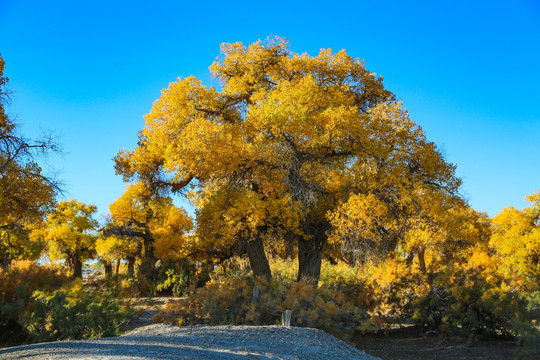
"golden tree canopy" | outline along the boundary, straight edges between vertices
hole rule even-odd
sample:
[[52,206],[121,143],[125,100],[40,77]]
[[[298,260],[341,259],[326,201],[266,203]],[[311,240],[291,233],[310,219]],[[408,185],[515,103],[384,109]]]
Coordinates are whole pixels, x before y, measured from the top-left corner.
[[[208,87],[194,77],[179,79],[164,90],[145,118],[146,125],[139,135],[139,144],[134,151],[122,150],[116,157],[116,170],[127,180],[139,178],[156,187],[166,186],[173,191],[179,191],[191,183],[193,196],[199,203],[198,219],[199,233],[214,241],[258,234],[273,229],[298,235],[301,243],[317,237],[323,242],[326,234],[334,227],[334,237],[343,238],[339,228],[351,221],[369,222],[374,242],[380,242],[382,236],[390,248],[395,247],[411,217],[420,216],[423,197],[445,201],[437,193],[455,197],[461,182],[454,174],[454,166],[446,162],[434,144],[427,140],[421,128],[411,121],[407,112],[391,92],[385,89],[381,77],[366,70],[363,62],[348,55],[344,50],[335,53],[325,48],[316,56],[290,52],[286,39],[274,38],[245,47],[242,43],[222,44],[220,57],[209,68],[219,83],[219,87]],[[214,201],[224,205],[217,210]],[[355,240],[364,235],[355,233]],[[226,226],[215,226],[217,221]]]

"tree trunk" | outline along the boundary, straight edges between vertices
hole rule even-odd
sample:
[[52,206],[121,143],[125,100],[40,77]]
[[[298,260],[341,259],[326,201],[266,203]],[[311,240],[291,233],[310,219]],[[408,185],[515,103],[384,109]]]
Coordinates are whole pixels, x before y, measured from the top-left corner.
[[315,222],[311,223],[308,217],[304,224],[304,232],[312,237],[308,241],[303,237],[297,235],[298,253],[298,263],[299,267],[297,280],[307,282],[316,286],[320,278],[320,274],[322,258],[322,254],[327,241],[326,231],[330,228],[330,224],[323,222]]
[[118,280],[119,269],[121,264],[121,259],[117,259],[115,273],[116,280]]
[[135,258],[133,257],[128,257],[127,260],[128,260],[128,264],[127,275],[128,277],[132,277],[134,276],[134,272]]
[[146,229],[143,239],[144,247],[144,261],[141,267],[141,271],[142,275],[148,279],[150,275],[155,268],[156,259],[154,255],[153,242],[152,234],[149,229]]
[[104,260],[104,274],[106,279],[110,279],[112,276],[112,264],[110,261]]
[[144,199],[146,211],[146,219],[144,228],[144,234],[143,238],[145,255],[144,262],[142,265],[142,272],[144,276],[148,279],[151,274],[155,268],[156,259],[154,255],[154,251],[153,244],[154,240],[151,232],[149,226],[150,221],[154,218],[154,212],[152,208],[149,204],[150,198]]
[[423,249],[420,249],[417,254],[419,262],[420,268],[420,270],[423,272],[421,273],[426,273],[425,255],[424,253],[425,253]]
[[253,273],[256,277],[261,276],[270,281],[272,277],[268,259],[265,253],[263,241],[260,237],[256,237],[255,239],[247,241],[247,252],[250,263]]
[[12,260],[8,253],[7,252],[3,254],[2,264],[1,265],[3,270],[6,271],[8,270],[11,265]]
[[309,241],[301,238],[298,239],[298,275],[297,280],[317,285],[320,277],[320,273],[322,258],[323,243],[316,237],[312,237]]
[[82,268],[83,264],[81,260],[77,257],[76,256],[73,260],[72,258],[72,279],[78,279],[76,278],[82,279]]
[[[296,246],[295,241],[294,242],[295,237],[294,233],[290,231],[285,235],[284,248],[284,252],[283,257],[288,260],[294,259],[296,257],[296,253],[295,250]],[[290,239],[292,241],[286,241]]]
[[11,246],[11,240],[10,242],[11,237],[9,233],[9,232],[6,233],[7,239],[6,238],[7,243],[5,249],[4,247],[5,251],[3,253],[1,266],[4,271],[7,271],[11,265],[12,261],[12,258],[10,252],[9,254],[9,250]]

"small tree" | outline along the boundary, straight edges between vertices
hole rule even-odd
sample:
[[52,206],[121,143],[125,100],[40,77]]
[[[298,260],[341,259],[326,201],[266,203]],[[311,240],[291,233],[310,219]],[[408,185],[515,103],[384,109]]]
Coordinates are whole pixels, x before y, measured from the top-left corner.
[[98,223],[93,217],[97,210],[96,205],[88,205],[73,199],[69,201],[61,201],[57,206],[55,210],[50,213],[47,219],[47,223],[46,240],[48,241],[50,260],[64,259],[70,270],[73,278],[82,278],[82,264],[87,260],[93,258],[95,253],[96,231]]
[[149,275],[153,269],[157,260],[166,260],[177,259],[185,255],[186,234],[193,226],[191,219],[184,210],[175,206],[170,197],[164,197],[157,194],[144,183],[141,182],[128,186],[124,194],[108,207],[111,213],[111,220],[102,231],[102,238],[98,242],[98,252],[104,259],[123,258],[128,260],[128,273],[133,276],[135,262],[138,257],[141,261],[142,275]]

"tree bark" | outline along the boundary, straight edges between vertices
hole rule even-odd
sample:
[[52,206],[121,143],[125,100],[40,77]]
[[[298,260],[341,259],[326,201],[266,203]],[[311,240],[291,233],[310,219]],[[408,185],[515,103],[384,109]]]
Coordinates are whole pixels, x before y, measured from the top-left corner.
[[119,269],[121,264],[121,259],[117,259],[115,273],[116,280],[118,280]]
[[142,266],[142,272],[147,278],[155,268],[156,259],[154,255],[153,243],[153,239],[149,229],[146,229],[143,240],[144,244],[144,251],[145,253],[144,262]]
[[263,241],[260,237],[256,237],[255,239],[247,241],[247,252],[250,263],[253,273],[256,277],[260,276],[270,281],[272,277],[268,259],[265,252],[264,247]]
[[146,210],[146,219],[144,227],[144,232],[143,239],[145,255],[144,262],[142,266],[142,273],[148,280],[155,267],[156,259],[154,255],[154,250],[153,246],[154,240],[152,233],[149,227],[149,223],[154,216],[154,212],[152,208],[149,204],[150,198],[146,198],[144,201]]
[[8,270],[11,265],[12,260],[8,253],[7,252],[3,254],[2,264],[1,265],[3,270],[6,271]]
[[106,261],[105,259],[104,264],[104,274],[106,279],[110,279],[112,276],[112,264],[110,261]]
[[302,236],[297,236],[298,254],[298,275],[297,280],[307,282],[316,286],[320,278],[320,274],[322,259],[322,254],[327,241],[327,237],[326,233],[330,226],[328,223],[322,222],[309,223],[309,218],[304,225],[304,232],[312,237],[307,240]]
[[422,249],[420,250],[419,250],[417,254],[421,271],[423,272],[421,273],[426,273],[425,255],[425,251]]
[[128,263],[127,275],[128,277],[132,277],[134,276],[134,272],[135,258],[133,257],[129,257],[128,259],[127,257]]
[[78,278],[82,279],[82,268],[83,264],[81,260],[77,257],[75,257],[72,261],[72,279],[76,279]]
[[322,259],[322,251],[323,245],[319,238],[313,237],[308,240],[298,238],[298,273],[297,280],[317,285],[320,278],[320,271]]

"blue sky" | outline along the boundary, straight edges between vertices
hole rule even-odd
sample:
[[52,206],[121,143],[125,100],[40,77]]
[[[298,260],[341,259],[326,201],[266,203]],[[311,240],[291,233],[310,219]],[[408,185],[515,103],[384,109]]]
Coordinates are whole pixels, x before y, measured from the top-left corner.
[[368,69],[384,77],[387,88],[393,91],[409,110],[412,119],[423,127],[429,139],[439,145],[448,160],[458,166],[457,174],[464,179],[463,192],[473,207],[492,216],[507,206],[522,208],[528,204],[522,199],[540,187],[540,0],[490,1],[309,1],[236,2],[124,1],[46,1],[0,0],[0,52],[4,57],[13,95],[9,111],[18,118],[24,133],[30,137],[39,136],[41,129],[57,132],[65,155],[49,158],[48,164],[60,171],[67,197],[98,205],[100,212],[105,213],[109,204],[122,194],[125,185],[114,172],[112,159],[121,148],[133,149],[136,144],[136,134],[144,125],[143,118],[162,89],[179,76],[195,75],[207,84],[212,83],[208,67],[219,54],[219,43],[241,41],[248,44],[273,34],[289,39],[292,51],[316,55],[320,48],[345,49],[350,55],[364,60]]

